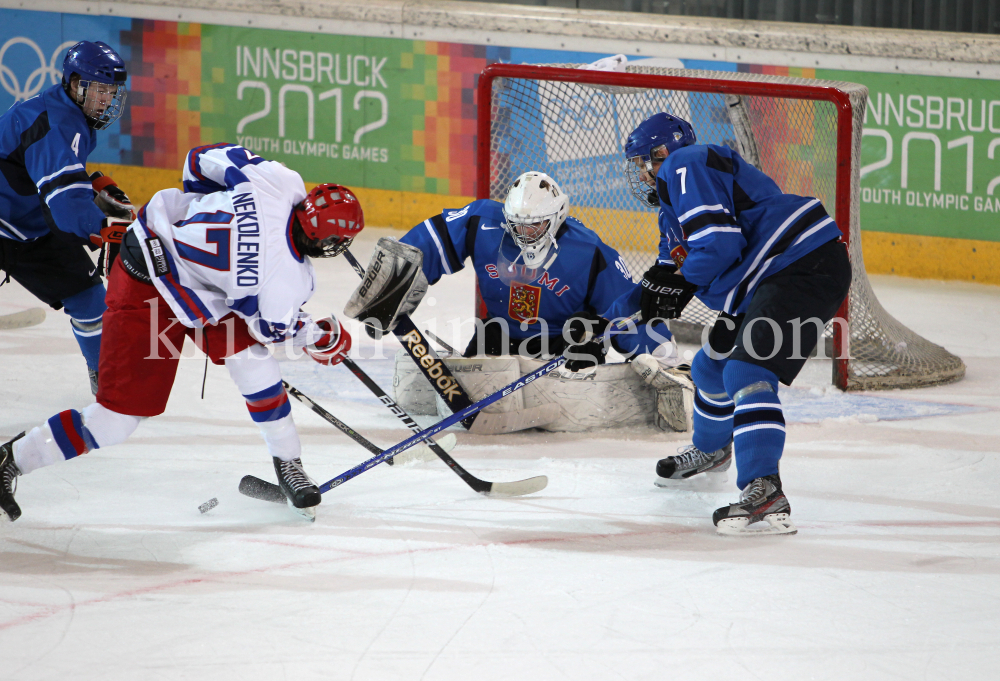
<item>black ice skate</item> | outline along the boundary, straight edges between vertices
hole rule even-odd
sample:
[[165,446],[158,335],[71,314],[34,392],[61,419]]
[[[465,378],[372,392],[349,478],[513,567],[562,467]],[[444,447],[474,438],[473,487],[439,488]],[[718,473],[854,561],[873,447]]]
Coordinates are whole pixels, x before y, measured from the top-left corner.
[[90,383],[90,387],[93,395],[96,396],[98,391],[98,383],[99,381],[98,370],[88,369],[89,379]]
[[14,492],[16,488],[16,478],[21,474],[14,460],[13,443],[24,436],[24,431],[11,440],[0,446],[0,509],[9,521],[13,522],[20,517],[21,511],[14,498]]
[[310,479],[303,469],[301,459],[297,458],[291,461],[284,461],[273,456],[274,467],[278,478],[280,488],[287,498],[289,506],[301,515],[311,519],[315,519],[315,512],[314,507],[320,504],[322,499],[321,494],[314,481]]
[[[754,479],[743,491],[739,502],[717,509],[713,515],[713,521],[719,534],[736,535],[796,534],[797,529],[790,519],[790,505],[782,490],[779,476],[777,474]],[[766,527],[750,529],[750,526],[760,521],[768,523]]]
[[732,441],[721,449],[708,453],[700,450],[692,444],[678,449],[678,455],[668,457],[659,461],[656,467],[658,477],[654,484],[661,487],[674,487],[678,481],[682,481],[701,473],[709,473],[720,478],[723,482],[732,461]]

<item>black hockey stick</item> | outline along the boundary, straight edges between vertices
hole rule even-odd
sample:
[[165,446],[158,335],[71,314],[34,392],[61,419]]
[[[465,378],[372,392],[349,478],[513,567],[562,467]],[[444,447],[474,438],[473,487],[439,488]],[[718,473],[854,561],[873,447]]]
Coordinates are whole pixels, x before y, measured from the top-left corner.
[[[419,369],[434,389],[453,413],[471,406],[473,402],[457,380],[414,324],[408,315],[401,315],[393,332]],[[360,278],[364,279],[366,273],[364,268],[348,248],[344,250],[343,255]],[[463,420],[462,425],[469,430],[479,413],[475,411],[471,416]],[[432,376],[431,372],[436,372],[437,376]]]
[[[528,494],[544,488],[548,480],[542,476],[514,482],[491,482],[477,478],[462,467],[442,448],[429,438],[426,442],[434,453],[458,475],[473,490],[484,495],[517,496]],[[421,427],[355,363],[346,357],[342,363],[394,414],[414,433],[420,433]]]
[[[363,436],[285,381],[281,381],[289,394],[308,406],[312,411],[347,435],[356,442],[373,454],[379,454],[383,451]],[[285,496],[279,486],[251,475],[247,475],[242,478],[238,489],[244,495],[263,500],[279,503],[285,503]]]
[[[488,496],[520,496],[539,491],[547,485],[547,478],[542,476],[511,482],[493,482],[482,480],[474,476],[457,463],[442,447],[428,437],[426,441],[432,451],[475,491]],[[291,395],[308,406],[313,411],[373,453],[379,455],[384,451],[359,434],[313,401],[294,387],[284,382],[285,387]],[[401,408],[359,367],[348,358],[343,361],[353,373],[398,417],[415,433],[421,432],[420,426]],[[269,501],[284,503],[284,495],[278,486],[247,474],[240,482],[240,492],[248,496]]]

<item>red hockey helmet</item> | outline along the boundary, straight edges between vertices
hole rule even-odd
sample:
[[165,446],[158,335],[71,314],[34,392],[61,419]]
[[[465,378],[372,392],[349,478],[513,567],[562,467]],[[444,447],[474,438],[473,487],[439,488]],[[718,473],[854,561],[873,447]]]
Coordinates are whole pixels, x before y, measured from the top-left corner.
[[364,226],[363,212],[359,201],[350,189],[337,184],[320,184],[310,191],[305,199],[294,208],[294,213],[308,242],[303,252],[311,257],[333,257],[343,252]]

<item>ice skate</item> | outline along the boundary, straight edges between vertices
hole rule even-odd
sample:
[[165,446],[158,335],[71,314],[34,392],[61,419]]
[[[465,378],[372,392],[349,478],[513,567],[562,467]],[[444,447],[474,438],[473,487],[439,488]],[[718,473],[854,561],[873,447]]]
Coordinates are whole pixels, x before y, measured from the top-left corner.
[[690,378],[690,366],[685,364],[672,367],[663,367],[652,355],[643,354],[636,357],[631,364],[633,370],[657,391],[657,425],[662,431],[685,432],[690,430],[690,421],[693,411],[694,385]]
[[728,479],[728,470],[732,462],[732,441],[720,449],[709,453],[700,450],[692,444],[687,445],[678,449],[678,455],[668,457],[659,461],[656,466],[657,478],[653,483],[659,487],[675,487],[680,483],[702,473],[707,473],[709,482],[722,483]]
[[297,458],[287,462],[274,457],[273,461],[281,490],[286,496],[289,507],[298,514],[311,520],[315,519],[315,507],[321,503],[322,498],[318,488],[315,483],[304,471],[301,459]]
[[[755,479],[743,490],[739,502],[717,509],[713,515],[713,521],[719,534],[730,535],[753,535],[794,534],[798,531],[790,517],[790,505],[782,490],[779,476],[776,474]],[[759,528],[750,528],[753,524],[762,521],[768,524]]]
[[17,520],[21,515],[21,511],[14,498],[14,492],[16,488],[16,478],[21,474],[14,460],[13,443],[24,436],[24,431],[11,440],[0,446],[0,509],[10,522]]
[[88,369],[90,387],[93,395],[96,396],[98,391],[98,382],[99,384],[98,370],[92,369]]

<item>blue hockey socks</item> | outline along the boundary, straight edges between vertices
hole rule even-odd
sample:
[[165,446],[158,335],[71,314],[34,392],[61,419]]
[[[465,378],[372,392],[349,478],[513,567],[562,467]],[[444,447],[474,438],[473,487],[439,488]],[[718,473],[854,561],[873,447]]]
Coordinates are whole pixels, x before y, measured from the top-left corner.
[[753,479],[778,473],[778,463],[782,453],[785,440],[785,423],[778,395],[778,378],[773,372],[760,366],[737,360],[730,360],[724,370],[724,380],[727,392],[734,397],[735,412],[732,424],[734,440],[734,454],[738,471],[737,486],[743,490]]
[[691,366],[691,375],[695,385],[693,424],[694,428],[693,443],[702,452],[713,452],[724,447],[732,437],[734,405],[725,388],[723,374],[727,359],[712,359],[701,349],[696,355]]
[[70,315],[73,332],[89,369],[95,372],[98,368],[102,328],[102,315],[106,309],[105,300],[105,288],[103,284],[99,284],[62,301],[66,313]]

